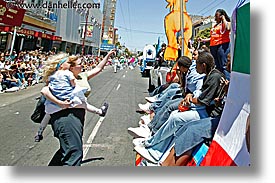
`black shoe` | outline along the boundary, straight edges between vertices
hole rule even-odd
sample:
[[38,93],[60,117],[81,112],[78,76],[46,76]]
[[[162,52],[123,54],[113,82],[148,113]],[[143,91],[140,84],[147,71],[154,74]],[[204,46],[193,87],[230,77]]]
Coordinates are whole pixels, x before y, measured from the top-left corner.
[[43,138],[43,136],[41,135],[37,135],[33,138],[35,138],[35,142],[40,142]]
[[105,117],[106,114],[108,109],[109,104],[105,102],[101,108],[102,112],[103,113],[98,116]]
[[145,114],[145,111],[141,109],[137,109],[136,112],[141,114]]

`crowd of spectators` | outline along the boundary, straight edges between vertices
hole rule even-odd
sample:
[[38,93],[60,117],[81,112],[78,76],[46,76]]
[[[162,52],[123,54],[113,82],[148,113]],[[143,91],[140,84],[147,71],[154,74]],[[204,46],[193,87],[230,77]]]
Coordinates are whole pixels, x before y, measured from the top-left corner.
[[[15,92],[24,89],[42,82],[42,72],[43,62],[46,61],[49,56],[56,54],[57,53],[53,51],[45,52],[41,49],[29,51],[20,51],[18,52],[14,51],[10,53],[10,51],[6,51],[0,52],[0,93],[9,92]],[[95,67],[103,58],[92,55],[86,55],[81,58],[84,64],[84,69],[89,70]]]
[[22,51],[18,52],[14,51],[10,53],[10,51],[0,52],[0,69],[1,73],[0,77],[1,87],[0,85],[1,92],[16,91],[28,88],[28,87],[39,83],[41,78],[41,69],[43,61],[46,60],[49,55],[54,54],[51,52],[43,52],[39,50],[32,51]]

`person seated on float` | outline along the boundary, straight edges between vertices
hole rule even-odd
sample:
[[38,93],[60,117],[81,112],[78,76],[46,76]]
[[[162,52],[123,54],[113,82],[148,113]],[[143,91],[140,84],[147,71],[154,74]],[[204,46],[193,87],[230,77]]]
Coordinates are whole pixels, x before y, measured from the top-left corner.
[[181,87],[185,89],[181,93],[174,96],[162,106],[158,112],[154,112],[150,114],[150,119],[146,119],[149,118],[145,116],[141,117],[140,125],[141,124],[145,124],[149,127],[141,125],[141,128],[139,128],[131,129],[132,133],[129,133],[137,137],[146,137],[150,134],[156,133],[157,130],[166,122],[170,115],[173,111],[178,109],[179,104],[184,98],[186,94],[191,93],[192,93],[197,97],[199,96],[201,92],[200,90],[202,86],[204,77],[205,77],[205,74],[201,74],[197,73],[196,68],[196,61],[198,57],[199,53],[201,53],[205,51],[206,50],[195,50],[193,53],[193,57],[192,64],[189,69],[186,79],[184,77],[183,81],[186,81],[186,87]]
[[[206,74],[203,85],[201,89],[201,93],[198,98],[191,94],[187,94],[184,100],[183,99],[179,106],[189,106],[189,110],[182,112],[177,110],[172,112],[168,119],[155,134],[147,139],[140,140],[140,143],[136,143],[135,149],[137,153],[146,158],[152,162],[157,162],[161,156],[155,148],[154,146],[160,145],[160,142],[163,146],[167,146],[173,137],[173,135],[178,129],[187,124],[191,121],[195,121],[201,119],[209,117],[212,111],[216,108],[212,102],[219,95],[220,87],[220,79],[225,76],[219,71],[215,67],[214,59],[212,55],[207,52],[202,52],[199,56],[196,62],[196,68],[198,73],[204,73]],[[149,153],[152,156],[148,156]]]
[[215,98],[215,105],[218,107],[210,115],[210,117],[202,119],[197,121],[193,121],[183,126],[175,133],[174,138],[174,145],[168,155],[165,159],[161,164],[163,166],[183,166],[187,165],[190,160],[191,160],[193,151],[200,145],[205,142],[211,142],[214,136],[216,130],[219,123],[225,102],[225,97],[227,94],[229,83],[229,81],[222,78],[221,83],[224,87],[222,89],[219,97]]

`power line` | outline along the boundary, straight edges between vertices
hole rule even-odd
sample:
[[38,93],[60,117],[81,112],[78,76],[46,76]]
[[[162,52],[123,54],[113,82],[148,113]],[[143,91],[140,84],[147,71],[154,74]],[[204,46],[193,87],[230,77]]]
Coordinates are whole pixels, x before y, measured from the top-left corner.
[[[121,12],[122,14],[124,25],[126,26],[125,18],[124,15],[122,5],[121,0],[119,0]],[[126,34],[128,39],[129,41],[129,36],[130,35]]]
[[126,31],[130,31],[139,33],[150,34],[164,35],[165,33],[154,32],[150,31],[145,31],[141,30],[131,29],[120,26],[118,26],[118,28],[123,29]]
[[218,1],[215,0],[213,1],[200,10],[197,14],[198,14],[203,11],[211,5],[216,2]]
[[203,13],[201,14],[204,15],[211,10],[215,8],[226,1],[227,0],[222,0],[221,2],[214,6],[209,9]]
[[130,33],[131,40],[133,40],[132,33],[131,29],[132,29],[131,25],[131,21],[130,17],[131,19],[130,8],[130,4],[129,6],[130,2],[131,1],[127,0],[128,8],[128,13],[129,17],[128,15],[129,19]]

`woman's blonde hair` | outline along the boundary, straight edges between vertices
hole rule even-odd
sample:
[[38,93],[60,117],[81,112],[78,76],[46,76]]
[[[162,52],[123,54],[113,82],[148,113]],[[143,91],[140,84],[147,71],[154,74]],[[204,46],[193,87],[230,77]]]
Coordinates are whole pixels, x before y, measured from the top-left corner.
[[43,81],[46,82],[48,81],[49,76],[53,75],[57,70],[58,66],[58,65],[61,61],[67,57],[67,61],[73,68],[76,64],[76,62],[78,58],[77,56],[69,56],[68,54],[64,53],[60,53],[49,57],[46,61],[44,61],[42,69],[43,69]]

